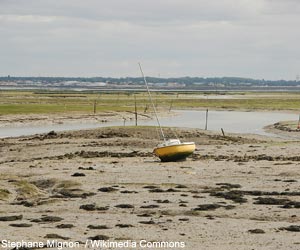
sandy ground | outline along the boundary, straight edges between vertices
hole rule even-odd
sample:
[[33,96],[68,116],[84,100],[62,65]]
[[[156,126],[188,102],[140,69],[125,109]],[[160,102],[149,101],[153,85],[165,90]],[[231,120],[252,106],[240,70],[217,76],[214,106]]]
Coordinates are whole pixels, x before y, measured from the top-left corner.
[[[95,248],[84,246],[88,239],[124,242],[128,240],[134,243],[144,239],[148,242],[184,242],[184,248],[137,247],[132,249],[217,249],[239,250],[248,249],[300,249],[299,233],[300,229],[300,195],[299,180],[300,146],[298,142],[247,135],[242,136],[232,135],[224,137],[214,133],[193,129],[176,131],[184,141],[196,141],[197,149],[193,156],[182,162],[162,163],[152,155],[152,149],[156,145],[157,131],[153,128],[126,128],[122,127],[46,134],[27,137],[0,139],[0,225],[1,233],[0,240],[21,241],[31,242],[38,241],[44,242],[56,239],[60,242],[79,242],[80,246],[75,249],[130,249],[128,248]],[[171,134],[170,129],[165,134]]]
[[[94,122],[97,123],[101,122],[104,123],[114,121],[119,121],[124,119],[127,120],[132,120],[134,117],[132,113],[128,112],[104,112],[93,114],[84,114],[75,112],[70,114],[30,114],[22,115],[18,114],[14,115],[0,115],[0,127],[10,127],[27,126],[46,125],[61,124],[84,123],[90,123]],[[149,117],[147,114],[139,116],[140,120],[142,118],[147,119],[145,118]]]

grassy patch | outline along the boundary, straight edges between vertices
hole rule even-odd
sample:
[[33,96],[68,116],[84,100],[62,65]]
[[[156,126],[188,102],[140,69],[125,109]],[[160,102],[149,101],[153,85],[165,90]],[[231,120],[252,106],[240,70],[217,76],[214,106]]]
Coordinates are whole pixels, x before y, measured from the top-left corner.
[[55,189],[66,189],[76,187],[81,185],[81,184],[75,181],[69,180],[62,180],[64,181],[60,181],[55,187]]
[[[46,113],[68,113],[73,112],[90,113],[94,113],[94,105],[96,105],[96,112],[111,111],[134,111],[136,105],[139,113],[148,110],[152,110],[147,93],[140,92],[135,94],[131,92],[109,93],[99,93],[55,92],[6,91],[2,91],[0,95],[0,115],[11,114],[27,114],[34,113],[39,114]],[[154,92],[152,95],[154,101],[154,105],[159,109],[184,109],[199,108],[222,109],[244,109],[267,110],[298,110],[300,106],[300,102],[299,93],[252,93],[248,92],[230,93],[207,93],[203,92],[183,93],[172,93]]]
[[25,198],[25,199],[38,197],[42,195],[42,193],[40,189],[35,186],[35,185],[28,182],[24,180],[20,181],[19,180],[16,184],[18,188],[17,190],[19,198],[20,197]]
[[227,100],[219,99],[209,99],[205,100],[201,99],[197,100],[193,99],[185,99],[175,100],[173,103],[173,108],[205,108],[238,109],[273,110],[298,110],[300,106],[300,99],[282,99],[262,98],[260,99],[256,98],[251,99],[225,99]]
[[0,200],[7,200],[9,198],[10,192],[8,190],[4,189],[0,189]]

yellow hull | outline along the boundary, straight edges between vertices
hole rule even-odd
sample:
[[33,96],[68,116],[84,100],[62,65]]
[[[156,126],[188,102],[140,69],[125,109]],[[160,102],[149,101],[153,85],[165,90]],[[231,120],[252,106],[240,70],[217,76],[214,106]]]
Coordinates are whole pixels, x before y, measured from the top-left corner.
[[190,155],[195,151],[195,143],[183,143],[176,145],[172,145],[168,146],[160,147],[154,149],[154,154],[160,158],[163,162],[183,160]]

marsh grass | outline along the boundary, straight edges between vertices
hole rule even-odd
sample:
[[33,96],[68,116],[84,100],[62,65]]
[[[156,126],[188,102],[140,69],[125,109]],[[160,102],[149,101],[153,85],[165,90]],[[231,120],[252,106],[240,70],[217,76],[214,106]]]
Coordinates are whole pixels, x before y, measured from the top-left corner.
[[263,110],[298,110],[300,106],[300,99],[282,99],[262,98],[260,99],[256,98],[251,99],[211,99],[205,100],[201,99],[197,100],[191,99],[183,99],[177,100],[173,102],[173,108],[208,108],[229,109],[234,109]]
[[67,189],[77,187],[81,185],[81,184],[75,181],[69,180],[65,180],[58,182],[56,186],[55,184],[55,190],[58,189]]
[[[9,91],[2,91],[0,94],[0,115],[13,114],[31,114],[64,113],[78,112],[91,114],[94,110],[94,106],[96,103],[96,112],[119,111],[128,111],[133,112],[135,109],[135,101],[137,106],[138,112],[143,113],[151,108],[147,94],[142,92],[137,93],[129,92],[97,93],[59,92]],[[252,93],[248,92],[226,93],[208,93],[202,92],[184,93],[168,92],[170,93],[158,92],[154,92],[152,95],[154,101],[154,105],[159,109],[169,110],[170,108],[175,109],[189,109],[196,108],[203,109],[207,108],[214,109],[233,109],[237,110],[241,109],[254,110],[298,110],[300,106],[300,97],[299,93]],[[226,98],[219,98],[226,96]]]
[[28,199],[32,198],[36,198],[42,196],[43,194],[43,192],[37,187],[35,185],[28,182],[24,180],[20,180],[22,181],[17,181],[16,183],[18,196],[22,198]]
[[9,198],[10,192],[6,189],[0,189],[0,200],[7,200]]

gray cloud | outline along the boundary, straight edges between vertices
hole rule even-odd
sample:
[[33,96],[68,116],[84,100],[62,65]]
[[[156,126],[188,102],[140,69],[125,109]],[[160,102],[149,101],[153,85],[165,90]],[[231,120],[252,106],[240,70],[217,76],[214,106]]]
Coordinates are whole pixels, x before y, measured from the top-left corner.
[[136,63],[142,60],[147,75],[176,76],[190,75],[195,76],[239,76],[272,79],[292,79],[300,72],[298,68],[300,55],[297,42],[300,37],[298,30],[300,19],[296,14],[300,6],[296,0],[229,0],[219,1],[189,0],[106,0],[58,0],[0,0],[0,31],[3,38],[0,42],[1,62],[1,75],[46,75],[117,76],[140,75]]
[[[207,20],[230,20],[239,19],[252,13],[258,5],[259,1],[255,0],[251,1],[241,0],[238,2],[234,0],[215,1],[199,0],[163,0],[154,0],[150,1],[146,0],[126,0],[122,1],[118,0],[87,0],[83,2],[82,0],[64,0],[60,1],[46,0],[39,1],[35,0],[9,0],[2,3],[3,7],[0,12],[3,14],[34,15],[63,16],[99,20],[115,20],[133,22],[158,22],[165,21],[169,22]],[[248,8],[244,8],[246,4]]]

